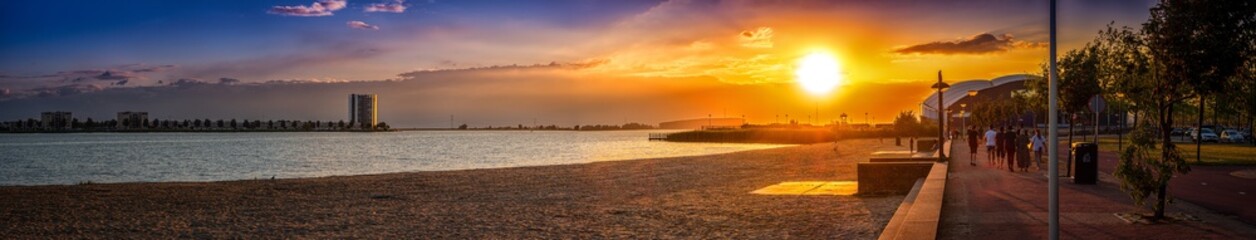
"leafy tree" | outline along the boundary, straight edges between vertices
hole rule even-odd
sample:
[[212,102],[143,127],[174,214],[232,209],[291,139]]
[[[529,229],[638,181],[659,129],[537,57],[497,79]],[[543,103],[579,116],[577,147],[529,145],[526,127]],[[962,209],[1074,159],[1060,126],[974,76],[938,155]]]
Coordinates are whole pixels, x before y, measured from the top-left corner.
[[[1058,86],[1060,106],[1071,116],[1085,113],[1088,108],[1089,99],[1101,93],[1098,82],[1099,74],[1099,50],[1097,45],[1088,43],[1084,48],[1070,51],[1061,58],[1058,63],[1060,82]],[[1076,122],[1070,121],[1069,128],[1069,141],[1071,147]],[[1091,119],[1088,117],[1081,117],[1081,119]]]
[[463,130],[467,129],[468,127],[468,125],[464,124],[460,124],[462,125],[458,126],[458,129]]
[[909,110],[909,111],[900,112],[893,121],[895,131],[900,135],[904,135],[910,137],[915,137],[920,135],[922,127],[921,123],[914,113],[914,112]]

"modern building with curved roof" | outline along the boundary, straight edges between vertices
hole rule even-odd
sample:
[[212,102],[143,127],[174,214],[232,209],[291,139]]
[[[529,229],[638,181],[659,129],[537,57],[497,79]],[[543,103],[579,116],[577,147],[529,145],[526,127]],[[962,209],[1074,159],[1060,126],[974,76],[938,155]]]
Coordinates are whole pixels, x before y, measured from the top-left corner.
[[[1010,99],[1013,93],[1025,89],[1025,81],[1040,77],[1027,74],[1013,74],[999,77],[989,80],[970,80],[953,83],[943,94],[942,102],[945,109],[950,110],[952,119],[969,117],[969,113],[962,106],[1006,99]],[[937,120],[938,116],[938,97],[936,91],[921,102],[921,116],[926,119]]]

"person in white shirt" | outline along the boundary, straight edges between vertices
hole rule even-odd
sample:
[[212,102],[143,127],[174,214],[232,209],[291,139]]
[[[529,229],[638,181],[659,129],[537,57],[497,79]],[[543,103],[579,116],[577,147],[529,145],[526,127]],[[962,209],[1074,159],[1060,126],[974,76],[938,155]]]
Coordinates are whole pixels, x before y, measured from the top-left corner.
[[1045,147],[1045,143],[1046,139],[1041,135],[1040,130],[1035,130],[1032,138],[1030,139],[1035,158],[1034,157],[1034,161],[1039,169],[1044,169],[1042,155],[1046,146]]
[[988,163],[992,165],[995,163],[995,157],[996,153],[994,152],[995,146],[998,142],[996,137],[998,133],[994,129],[992,125],[984,134],[985,138],[984,139],[988,155]]

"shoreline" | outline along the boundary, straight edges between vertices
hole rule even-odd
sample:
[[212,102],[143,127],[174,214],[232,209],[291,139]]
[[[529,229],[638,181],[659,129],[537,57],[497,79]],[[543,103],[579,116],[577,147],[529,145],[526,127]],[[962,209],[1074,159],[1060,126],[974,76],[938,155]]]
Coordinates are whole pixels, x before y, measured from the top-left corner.
[[0,231],[0,235],[19,237],[88,237],[127,238],[288,236],[295,237],[394,236],[425,236],[435,238],[608,238],[612,237],[683,238],[705,237],[766,238],[789,236],[808,238],[875,238],[904,196],[773,196],[748,194],[753,190],[786,181],[855,180],[854,165],[873,151],[897,149],[893,145],[864,140],[842,141],[842,149],[850,149],[836,159],[831,144],[816,144],[708,155],[625,160],[559,165],[264,180],[242,180],[211,182],[150,182],[70,185],[2,186],[0,192],[0,221],[18,223]]

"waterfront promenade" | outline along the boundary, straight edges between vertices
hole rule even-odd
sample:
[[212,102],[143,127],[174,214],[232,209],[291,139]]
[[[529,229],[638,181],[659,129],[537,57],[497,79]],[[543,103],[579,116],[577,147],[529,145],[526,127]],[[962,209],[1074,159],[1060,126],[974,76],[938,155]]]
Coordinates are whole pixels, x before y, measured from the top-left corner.
[[[983,148],[978,155],[978,166],[970,166],[967,151],[967,145],[956,143],[952,149],[951,178],[948,182],[939,232],[939,239],[1043,239],[1047,237],[1048,218],[1047,179],[1044,172],[1033,169],[1029,172],[1010,172],[1005,168],[998,169],[985,165],[986,154]],[[1110,174],[1101,172],[1099,185],[1076,185],[1067,178],[1061,178],[1059,199],[1061,239],[1256,239],[1256,228],[1235,219],[1217,214],[1211,210],[1180,201],[1170,205],[1166,214],[1187,218],[1185,220],[1147,225],[1127,222],[1116,216],[1120,213],[1149,213],[1148,208],[1136,207],[1126,193],[1120,191]]]

